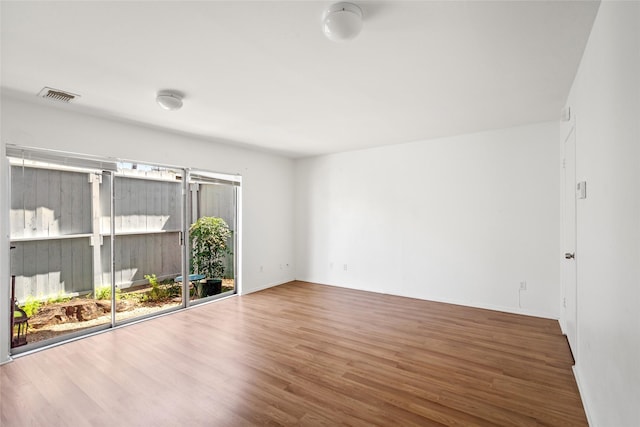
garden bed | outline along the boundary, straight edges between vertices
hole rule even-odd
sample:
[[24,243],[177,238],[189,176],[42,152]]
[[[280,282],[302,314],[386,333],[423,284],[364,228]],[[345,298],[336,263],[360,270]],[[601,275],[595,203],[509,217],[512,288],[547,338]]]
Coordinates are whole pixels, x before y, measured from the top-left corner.
[[[31,313],[27,335],[27,343],[33,343],[84,330],[90,328],[111,323],[111,293],[107,290],[97,290],[96,295],[99,299],[85,297],[65,298],[36,305],[30,309]],[[116,321],[120,322],[126,320],[145,316],[174,307],[182,305],[181,286],[170,281],[162,283],[157,283],[153,286],[145,285],[127,289],[127,291],[119,291],[116,295]],[[223,292],[234,290],[234,279],[224,279],[223,284]],[[191,300],[195,299],[192,292]]]

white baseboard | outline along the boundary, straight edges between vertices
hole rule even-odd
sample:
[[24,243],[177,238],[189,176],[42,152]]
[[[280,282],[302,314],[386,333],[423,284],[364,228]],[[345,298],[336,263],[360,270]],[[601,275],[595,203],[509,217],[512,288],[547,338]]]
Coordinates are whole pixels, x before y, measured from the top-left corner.
[[353,287],[345,285],[323,283],[311,280],[301,279],[295,279],[321,285],[341,287],[351,289],[391,295],[436,302],[458,305],[495,311],[510,313],[555,320],[559,320],[558,316],[546,312],[521,308],[504,307],[496,305],[479,303],[453,299],[424,297],[399,293],[372,290]]
[[292,279],[284,282],[274,282],[263,285],[256,288],[247,289],[243,289],[241,294],[239,295],[245,295],[263,290],[273,287],[277,286],[294,281],[297,279]]
[[559,320],[559,317],[542,311],[526,309],[522,308],[516,308],[506,307],[488,304],[474,303],[459,302],[449,301],[440,301],[442,302],[449,303],[490,310],[510,313],[515,314],[519,314],[529,316],[550,319],[555,320]]
[[555,320],[559,320],[557,316],[541,311],[519,308],[506,307],[497,305],[480,303],[444,298],[426,298],[408,295],[392,294],[395,295],[411,298],[420,299],[428,301],[438,302],[469,307],[516,314],[549,319]]
[[589,426],[594,426],[596,425],[590,413],[588,403],[589,399],[580,376],[579,371],[575,365],[573,367],[573,372],[581,399],[582,403],[587,419]]

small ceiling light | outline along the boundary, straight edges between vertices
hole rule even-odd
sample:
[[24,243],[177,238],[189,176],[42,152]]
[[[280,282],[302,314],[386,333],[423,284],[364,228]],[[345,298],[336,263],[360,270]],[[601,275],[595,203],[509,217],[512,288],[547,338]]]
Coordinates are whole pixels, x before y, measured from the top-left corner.
[[358,6],[352,3],[344,2],[332,4],[324,13],[323,18],[323,30],[326,37],[333,41],[343,41],[355,38],[360,32],[362,28],[362,11]]
[[164,91],[157,94],[156,102],[165,110],[176,110],[180,109],[183,105],[183,100],[182,102],[183,95],[179,93],[171,91]]

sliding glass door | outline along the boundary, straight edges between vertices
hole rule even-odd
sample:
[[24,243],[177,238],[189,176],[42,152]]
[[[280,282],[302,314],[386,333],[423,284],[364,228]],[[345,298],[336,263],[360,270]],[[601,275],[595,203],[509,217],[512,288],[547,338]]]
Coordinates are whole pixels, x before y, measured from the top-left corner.
[[86,334],[236,293],[239,226],[238,216],[240,177],[148,164],[92,158],[9,146],[7,152],[11,166],[11,206],[10,219],[12,304],[14,308],[11,318],[12,355]]

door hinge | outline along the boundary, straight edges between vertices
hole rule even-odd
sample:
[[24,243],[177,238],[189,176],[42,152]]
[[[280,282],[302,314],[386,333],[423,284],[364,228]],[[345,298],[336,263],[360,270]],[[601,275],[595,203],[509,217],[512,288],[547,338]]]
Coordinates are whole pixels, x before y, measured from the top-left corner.
[[562,161],[562,168],[565,169],[566,167],[566,158],[563,158]]

